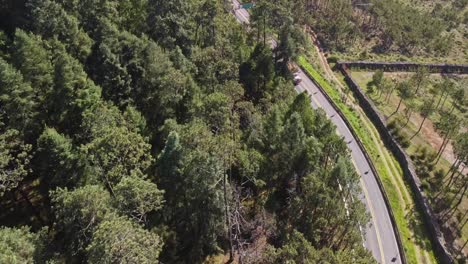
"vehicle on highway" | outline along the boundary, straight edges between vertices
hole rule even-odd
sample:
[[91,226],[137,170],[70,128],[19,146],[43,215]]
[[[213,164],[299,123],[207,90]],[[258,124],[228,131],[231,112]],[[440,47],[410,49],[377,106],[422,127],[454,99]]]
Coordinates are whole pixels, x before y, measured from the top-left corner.
[[298,85],[302,82],[302,78],[299,76],[295,74],[294,75],[294,80],[293,78],[294,85]]
[[302,80],[299,76],[295,76],[297,77],[294,77],[294,85],[297,85],[301,83],[302,81]]

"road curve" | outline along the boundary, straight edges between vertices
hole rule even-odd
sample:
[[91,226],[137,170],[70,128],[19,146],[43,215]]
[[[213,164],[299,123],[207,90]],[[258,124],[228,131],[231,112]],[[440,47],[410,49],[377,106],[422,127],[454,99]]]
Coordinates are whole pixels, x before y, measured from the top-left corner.
[[[337,128],[337,133],[343,137],[351,152],[351,157],[357,171],[361,177],[361,187],[363,192],[361,198],[371,216],[371,223],[365,227],[364,245],[372,254],[379,263],[402,263],[396,238],[394,232],[394,228],[389,213],[390,208],[386,206],[383,195],[379,187],[376,179],[377,175],[374,175],[364,154],[347,126],[340,116],[335,110],[327,98],[308,76],[301,70],[299,70],[299,75],[303,80],[296,88],[297,93],[307,91],[311,99],[311,104],[314,109],[322,108]],[[239,2],[236,0],[232,0],[234,10],[233,12],[240,23],[249,24],[249,13],[243,9],[239,9]]]

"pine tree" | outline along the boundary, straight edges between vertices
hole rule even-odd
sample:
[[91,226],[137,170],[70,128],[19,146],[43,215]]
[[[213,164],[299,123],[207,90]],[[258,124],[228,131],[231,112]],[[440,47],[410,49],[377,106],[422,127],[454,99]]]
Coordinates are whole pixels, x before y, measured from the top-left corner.
[[158,262],[159,255],[162,249],[163,245],[162,239],[158,235],[151,231],[146,230],[132,222],[124,217],[113,217],[104,221],[98,225],[92,236],[92,241],[86,249],[88,257],[88,262],[93,263],[149,263]]
[[9,129],[5,131],[0,129],[0,197],[2,197],[5,193],[15,189],[30,173],[30,169],[29,165],[31,158],[31,154],[32,146],[28,144],[25,144],[17,130]]
[[93,44],[93,40],[84,31],[80,26],[77,18],[67,13],[59,3],[48,0],[30,0],[27,4],[28,9],[30,10],[31,22],[31,28],[33,28],[35,33],[44,37],[45,38],[56,38],[65,44],[68,52],[77,59],[84,62],[91,52],[91,47]]

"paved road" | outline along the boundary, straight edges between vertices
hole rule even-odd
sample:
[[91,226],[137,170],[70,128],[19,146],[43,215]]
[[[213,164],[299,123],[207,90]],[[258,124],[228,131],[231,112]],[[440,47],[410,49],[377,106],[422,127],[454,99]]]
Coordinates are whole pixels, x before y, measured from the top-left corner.
[[[303,80],[296,88],[297,93],[307,91],[311,98],[311,104],[314,109],[320,108],[324,109],[327,115],[336,126],[338,134],[344,137],[345,142],[348,142],[348,146],[351,152],[352,159],[357,171],[361,176],[361,187],[363,191],[361,198],[371,216],[371,223],[365,227],[364,246],[371,251],[375,259],[380,263],[401,263],[401,259],[391,220],[382,194],[378,186],[376,177],[371,170],[368,162],[349,129],[341,118],[336,112],[331,104],[321,92],[301,69],[298,74]],[[234,14],[239,22],[249,24],[249,14],[245,9],[235,9]],[[238,0],[232,0],[234,7],[238,6]]]

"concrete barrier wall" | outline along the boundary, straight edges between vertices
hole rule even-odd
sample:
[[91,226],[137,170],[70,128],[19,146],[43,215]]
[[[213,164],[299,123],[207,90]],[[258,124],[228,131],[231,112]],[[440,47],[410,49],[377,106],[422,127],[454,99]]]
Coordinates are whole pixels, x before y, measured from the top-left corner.
[[391,72],[398,71],[415,71],[419,68],[423,67],[427,68],[430,72],[434,73],[459,74],[468,74],[468,65],[456,64],[424,64],[408,62],[378,62],[356,61],[341,61],[337,62],[337,67],[343,67],[346,69],[365,69],[374,71],[379,69],[385,71]]
[[426,227],[429,232],[430,238],[436,252],[437,257],[441,263],[455,263],[447,248],[447,245],[428,199],[421,187],[421,182],[416,173],[414,164],[405,151],[387,129],[385,119],[380,114],[376,107],[359,86],[351,77],[347,70],[347,64],[341,64],[337,64],[338,69],[343,73],[347,84],[353,92],[358,100],[360,105],[363,109],[368,117],[377,129],[386,146],[393,154],[400,164],[403,170],[404,176],[411,187],[414,194],[415,201],[418,208],[422,214]]

